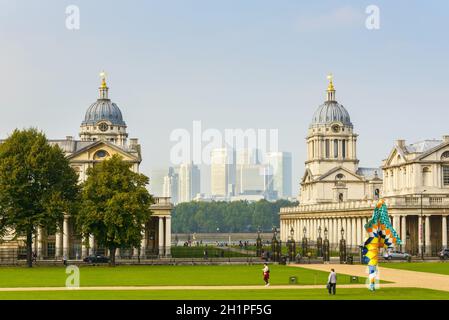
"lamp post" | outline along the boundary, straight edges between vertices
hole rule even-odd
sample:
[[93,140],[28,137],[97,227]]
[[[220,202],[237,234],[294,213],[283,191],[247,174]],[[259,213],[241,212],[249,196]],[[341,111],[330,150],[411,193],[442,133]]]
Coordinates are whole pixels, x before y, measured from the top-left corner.
[[277,239],[277,228],[275,227],[272,228],[273,233],[272,244],[272,260],[276,262],[279,261],[279,253],[280,255],[279,248],[280,247],[279,243]]
[[262,240],[260,235],[261,231],[260,227],[259,225],[257,232],[256,247],[256,253],[257,257],[260,257],[262,254]]
[[325,236],[323,247],[323,259],[325,262],[329,262],[330,261],[329,244],[328,235],[328,231],[327,227],[325,227],[324,232],[324,238]]
[[318,228],[317,246],[317,257],[321,257],[323,256],[322,251],[322,243],[321,232],[322,230],[320,225]]
[[302,254],[304,258],[307,254],[308,246],[308,241],[306,236],[307,232],[307,229],[304,225],[303,231],[302,248]]
[[340,259],[340,263],[345,263],[346,261],[346,243],[344,237],[344,235],[345,231],[343,227],[342,227],[340,231],[341,231],[341,237],[339,251]]
[[288,246],[289,260],[292,261],[294,260],[296,252],[296,246],[294,238],[294,231],[293,227],[291,227],[290,232],[290,238],[288,241]]

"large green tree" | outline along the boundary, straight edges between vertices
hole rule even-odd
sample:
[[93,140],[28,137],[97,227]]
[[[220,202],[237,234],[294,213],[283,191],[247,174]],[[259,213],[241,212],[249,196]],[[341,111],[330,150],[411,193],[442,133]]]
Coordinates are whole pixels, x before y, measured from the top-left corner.
[[78,194],[78,177],[75,171],[70,167],[69,162],[65,157],[63,152],[58,146],[49,144],[44,134],[34,129],[16,130],[0,145],[0,227],[4,233],[6,229],[14,231],[16,237],[26,236],[27,260],[27,266],[32,267],[32,240],[38,228],[59,225],[65,213],[71,213],[75,211],[74,204]]
[[115,257],[116,249],[122,247],[138,247],[142,238],[142,224],[147,222],[151,214],[150,205],[155,202],[146,187],[150,180],[145,175],[133,172],[130,168],[131,164],[125,161],[118,155],[114,155],[109,159],[97,164],[88,170],[88,177],[82,186],[81,205],[80,211],[77,217],[77,225],[83,235],[93,234],[99,245],[109,248],[111,266],[115,264]]

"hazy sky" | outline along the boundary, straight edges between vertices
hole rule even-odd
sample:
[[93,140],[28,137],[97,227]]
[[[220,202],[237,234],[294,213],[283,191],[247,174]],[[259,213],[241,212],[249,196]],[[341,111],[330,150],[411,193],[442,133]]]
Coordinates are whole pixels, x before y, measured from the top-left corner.
[[[63,138],[68,135],[77,136],[79,126],[89,105],[97,99],[99,82],[98,73],[103,69],[107,71],[111,99],[120,106],[131,137],[139,137],[143,150],[142,172],[149,174],[151,169],[167,167],[169,163],[170,133],[177,128],[192,130],[192,121],[201,119],[203,128],[279,129],[279,148],[293,153],[293,180],[295,193],[304,168],[306,132],[314,111],[325,100],[326,73],[334,73],[338,101],[347,108],[359,137],[358,154],[361,166],[379,166],[399,137],[411,142],[449,134],[449,43],[447,35],[449,28],[449,1],[266,1],[260,0],[180,1],[49,1],[0,0],[0,138],[5,138],[13,129],[34,126],[44,130],[49,138]],[[372,3],[380,8],[380,30],[369,30],[365,27],[366,7]],[[80,30],[71,31],[66,28],[66,6],[74,4],[80,8]]]

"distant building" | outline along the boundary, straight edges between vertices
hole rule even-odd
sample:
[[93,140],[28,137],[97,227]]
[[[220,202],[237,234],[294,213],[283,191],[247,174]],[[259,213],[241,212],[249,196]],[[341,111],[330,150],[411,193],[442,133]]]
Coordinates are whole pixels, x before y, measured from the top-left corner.
[[179,190],[179,173],[176,171],[179,171],[179,168],[176,169],[172,167],[170,167],[168,173],[164,178],[162,194],[163,197],[167,197],[171,198],[171,202],[174,204],[178,204]]
[[163,196],[163,191],[164,179],[167,174],[167,170],[165,169],[156,169],[150,171],[150,176],[149,174],[150,182],[150,193],[154,196]]
[[292,157],[290,152],[268,152],[265,157],[265,161],[270,168],[271,173],[272,177],[272,188],[277,194],[278,198],[287,198],[292,196]]
[[213,149],[211,152],[211,197],[228,197],[234,195],[235,183],[235,167],[236,163],[235,150],[228,148],[221,148],[217,149]]
[[200,179],[200,169],[195,165],[191,163],[185,163],[180,165],[179,169],[178,180],[179,185],[178,190],[178,203],[187,202],[192,201],[197,194],[200,193],[200,188],[201,184]]

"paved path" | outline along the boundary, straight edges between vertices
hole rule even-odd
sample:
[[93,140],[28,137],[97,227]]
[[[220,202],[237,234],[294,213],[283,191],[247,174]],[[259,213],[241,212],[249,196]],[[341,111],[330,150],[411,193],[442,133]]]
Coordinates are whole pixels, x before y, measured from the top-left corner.
[[[395,287],[412,287],[432,289],[436,290],[449,291],[449,275],[445,275],[433,273],[421,272],[397,269],[380,267],[379,269],[380,279],[385,281],[394,282]],[[292,265],[294,266],[329,272],[331,268],[334,268],[337,273],[366,277],[368,276],[367,270],[367,266],[361,265],[329,264],[302,264],[300,265]],[[386,287],[391,286],[391,284],[381,284],[381,287]]]
[[[57,287],[34,287],[0,288],[0,292],[12,292],[35,291],[71,291],[75,290],[88,291],[124,291],[147,290],[222,290],[268,290],[291,289],[299,290],[302,289],[320,289],[325,290],[325,285],[275,285],[266,287],[263,285],[243,285],[239,286],[108,286],[86,287],[75,288]],[[349,284],[345,285],[339,285],[338,288],[366,288],[366,286],[362,284]],[[385,284],[384,287],[400,287],[396,284]]]

